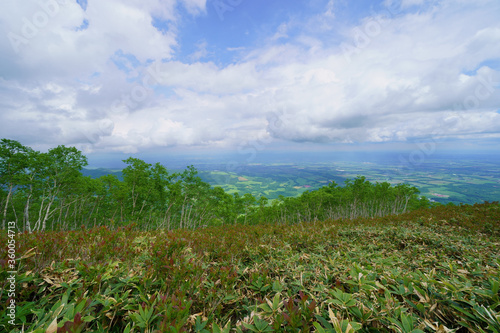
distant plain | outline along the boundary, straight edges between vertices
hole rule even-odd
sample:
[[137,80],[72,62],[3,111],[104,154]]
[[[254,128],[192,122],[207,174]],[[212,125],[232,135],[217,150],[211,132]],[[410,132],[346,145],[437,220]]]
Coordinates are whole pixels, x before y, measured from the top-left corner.
[[[264,196],[272,201],[280,196],[297,196],[304,192],[317,189],[333,181],[340,185],[347,179],[363,176],[370,182],[388,182],[392,184],[407,183],[418,188],[423,196],[440,203],[470,204],[496,201],[500,201],[500,158],[493,154],[435,154],[431,155],[404,153],[363,153],[351,154],[347,153],[333,154],[308,153],[286,154],[260,152],[251,158],[240,155],[231,155],[167,157],[163,156],[149,157],[145,159],[148,163],[160,162],[172,172],[181,170],[188,165],[194,165],[202,179],[213,186],[219,186],[229,193],[251,194],[257,198]],[[84,174],[96,177],[109,173],[113,173],[120,177],[120,168],[93,168],[83,170]]]

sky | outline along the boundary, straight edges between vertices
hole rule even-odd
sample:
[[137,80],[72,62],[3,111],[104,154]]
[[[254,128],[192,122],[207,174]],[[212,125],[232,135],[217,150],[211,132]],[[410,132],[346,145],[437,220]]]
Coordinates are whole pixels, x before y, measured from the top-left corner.
[[357,149],[382,150],[441,148],[472,151],[483,150],[498,152],[500,148],[500,0],[188,0],[2,0],[0,14],[0,137],[13,139],[40,151],[60,145],[75,146],[87,155],[118,154],[210,152],[226,151],[252,155],[261,151],[348,151]]

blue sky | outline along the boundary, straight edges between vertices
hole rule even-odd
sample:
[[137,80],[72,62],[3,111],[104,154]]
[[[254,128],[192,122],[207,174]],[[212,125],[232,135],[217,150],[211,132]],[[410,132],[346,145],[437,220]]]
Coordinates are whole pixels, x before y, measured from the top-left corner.
[[0,135],[42,150],[62,144],[76,146],[88,155],[193,152],[232,152],[286,150],[292,151],[415,150],[423,142],[432,142],[439,149],[499,151],[500,145],[500,3],[496,0],[463,1],[453,0],[390,0],[376,1],[318,0],[305,1],[223,0],[77,0],[5,0],[0,15]]
[[[203,15],[186,19],[182,24],[178,36],[180,46],[176,50],[176,58],[182,62],[191,63],[198,60],[211,61],[221,66],[225,66],[240,61],[248,50],[264,46],[271,43],[270,38],[276,35],[282,25],[288,23],[286,35],[272,41],[274,45],[293,43],[295,38],[303,34],[313,34],[326,43],[342,42],[342,36],[334,29],[318,31],[313,18],[323,16],[330,5],[333,12],[333,2],[328,0],[304,1],[294,1],[278,0],[274,1],[258,0],[244,0],[222,1],[215,0],[206,2],[206,11]],[[338,10],[337,17],[325,18],[326,23],[341,28],[356,24],[364,17],[372,12],[380,11],[382,4],[374,1],[359,1],[349,5],[346,1],[335,3]],[[205,44],[206,54],[200,59],[192,56]],[[168,24],[158,21],[154,24],[163,31],[168,30]]]

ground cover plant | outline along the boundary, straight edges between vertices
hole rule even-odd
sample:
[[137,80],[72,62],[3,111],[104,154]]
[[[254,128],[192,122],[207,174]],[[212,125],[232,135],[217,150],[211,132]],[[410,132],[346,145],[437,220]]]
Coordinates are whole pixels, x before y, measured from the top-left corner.
[[[497,202],[473,205],[441,206],[381,217],[250,225],[211,226],[194,230],[189,229],[144,231],[135,226],[82,228],[70,231],[41,231],[16,235],[17,267],[16,326],[9,325],[6,308],[10,298],[4,291],[0,292],[0,331],[9,332],[357,332],[500,332],[500,206]],[[8,269],[4,250],[1,261],[0,283],[5,283]],[[7,244],[8,234],[1,232],[0,244]]]

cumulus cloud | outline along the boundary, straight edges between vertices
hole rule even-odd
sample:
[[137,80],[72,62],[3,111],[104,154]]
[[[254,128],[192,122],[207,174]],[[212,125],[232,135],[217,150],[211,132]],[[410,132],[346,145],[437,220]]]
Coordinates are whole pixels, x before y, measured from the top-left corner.
[[[88,151],[115,151],[132,153],[156,147],[236,148],[249,141],[333,143],[402,142],[421,138],[474,139],[500,137],[500,73],[498,68],[500,49],[500,2],[493,0],[467,3],[448,0],[385,2],[387,9],[382,8],[333,34],[334,21],[339,15],[332,0],[325,3],[324,12],[313,16],[321,25],[317,32],[309,26],[310,20],[281,22],[257,45],[244,45],[237,48],[242,55],[237,61],[217,62],[202,61],[211,47],[209,40],[198,39],[198,50],[185,60],[177,55],[182,42],[179,36],[182,29],[180,6],[194,19],[207,16],[206,0],[132,1],[90,1],[83,7],[69,0],[20,1],[6,0],[0,17],[0,54],[0,136],[17,138],[27,144],[72,144]],[[287,33],[293,24],[294,35]]]

